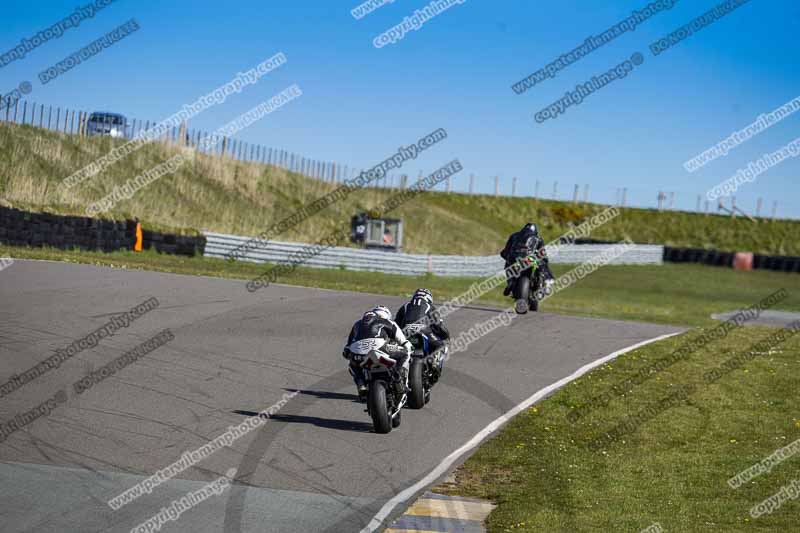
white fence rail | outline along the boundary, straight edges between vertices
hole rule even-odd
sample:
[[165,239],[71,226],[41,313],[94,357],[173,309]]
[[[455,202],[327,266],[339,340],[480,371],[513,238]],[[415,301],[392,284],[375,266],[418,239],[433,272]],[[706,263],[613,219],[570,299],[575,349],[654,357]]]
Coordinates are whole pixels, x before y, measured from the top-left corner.
[[[408,254],[340,247],[325,249],[321,254],[310,258],[304,265],[319,268],[341,268],[357,271],[367,271],[418,276],[429,272],[439,276],[460,277],[475,277],[488,276],[503,269],[505,262],[498,256],[454,256]],[[258,263],[280,263],[289,261],[292,254],[300,251],[309,244],[274,241],[269,242],[251,250],[240,260]],[[599,255],[614,245],[592,244],[577,245],[563,245],[556,250],[548,251],[551,263],[577,264]],[[609,264],[662,264],[663,245],[637,245]],[[215,233],[205,233],[207,240],[205,256],[224,258],[230,252],[251,238]]]

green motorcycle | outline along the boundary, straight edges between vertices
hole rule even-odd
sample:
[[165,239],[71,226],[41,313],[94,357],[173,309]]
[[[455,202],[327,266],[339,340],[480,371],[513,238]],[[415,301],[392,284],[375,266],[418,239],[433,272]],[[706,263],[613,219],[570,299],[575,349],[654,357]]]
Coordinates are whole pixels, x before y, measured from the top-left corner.
[[533,254],[520,258],[516,261],[521,268],[519,274],[513,283],[513,289],[512,294],[515,301],[515,311],[519,314],[526,314],[529,310],[534,312],[538,311],[538,302],[536,294],[541,284],[541,271],[539,268],[539,262]]

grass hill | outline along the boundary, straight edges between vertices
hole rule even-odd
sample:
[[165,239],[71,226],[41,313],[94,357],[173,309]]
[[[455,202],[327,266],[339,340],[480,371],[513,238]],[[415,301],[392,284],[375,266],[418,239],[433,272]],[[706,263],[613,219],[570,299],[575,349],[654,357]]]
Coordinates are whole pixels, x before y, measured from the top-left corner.
[[[184,148],[156,143],[150,144],[91,179],[65,192],[55,186],[63,179],[125,141],[108,138],[86,138],[0,122],[0,202],[19,208],[65,214],[83,214],[86,206],[110,193],[116,187],[157,165],[184,149],[191,159],[174,174],[159,179],[104,215],[109,218],[139,217],[146,227],[205,230],[253,236],[277,221],[332,190],[336,185],[314,180],[277,167],[203,155]],[[546,241],[557,237],[582,220],[605,208],[600,205],[451,193],[427,192],[390,214],[405,219],[405,252],[478,255],[494,254],[503,246],[508,235],[530,219],[539,223]],[[614,241],[627,237],[638,242],[784,255],[800,255],[800,221],[759,219],[758,224],[743,218],[630,208],[624,208],[619,217],[597,230],[591,237]],[[282,240],[313,242],[339,227],[348,227],[351,215],[375,207],[391,195],[393,191],[368,189],[354,193],[278,237]]]

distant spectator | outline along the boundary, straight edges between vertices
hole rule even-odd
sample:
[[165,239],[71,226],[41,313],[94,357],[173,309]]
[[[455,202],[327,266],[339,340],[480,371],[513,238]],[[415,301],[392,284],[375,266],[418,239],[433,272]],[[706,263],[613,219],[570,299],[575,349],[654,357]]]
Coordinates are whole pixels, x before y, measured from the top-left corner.
[[392,244],[393,242],[393,237],[389,229],[385,229],[383,236],[383,243],[386,244]]

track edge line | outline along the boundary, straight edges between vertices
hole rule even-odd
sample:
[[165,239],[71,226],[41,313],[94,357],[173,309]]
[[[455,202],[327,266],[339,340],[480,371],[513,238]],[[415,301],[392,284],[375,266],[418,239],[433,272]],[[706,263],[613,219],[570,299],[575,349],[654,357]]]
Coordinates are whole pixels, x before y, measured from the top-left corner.
[[382,521],[389,517],[396,507],[408,500],[417,493],[425,489],[445,473],[459,458],[479,445],[516,415],[538,401],[597,367],[624,354],[649,344],[656,342],[684,333],[684,331],[678,331],[651,338],[621,349],[584,365],[571,374],[539,390],[509,411],[497,418],[474,436],[466,443],[446,457],[441,463],[423,478],[388,501],[384,505],[367,526],[362,529],[360,533],[371,533],[384,525]]

